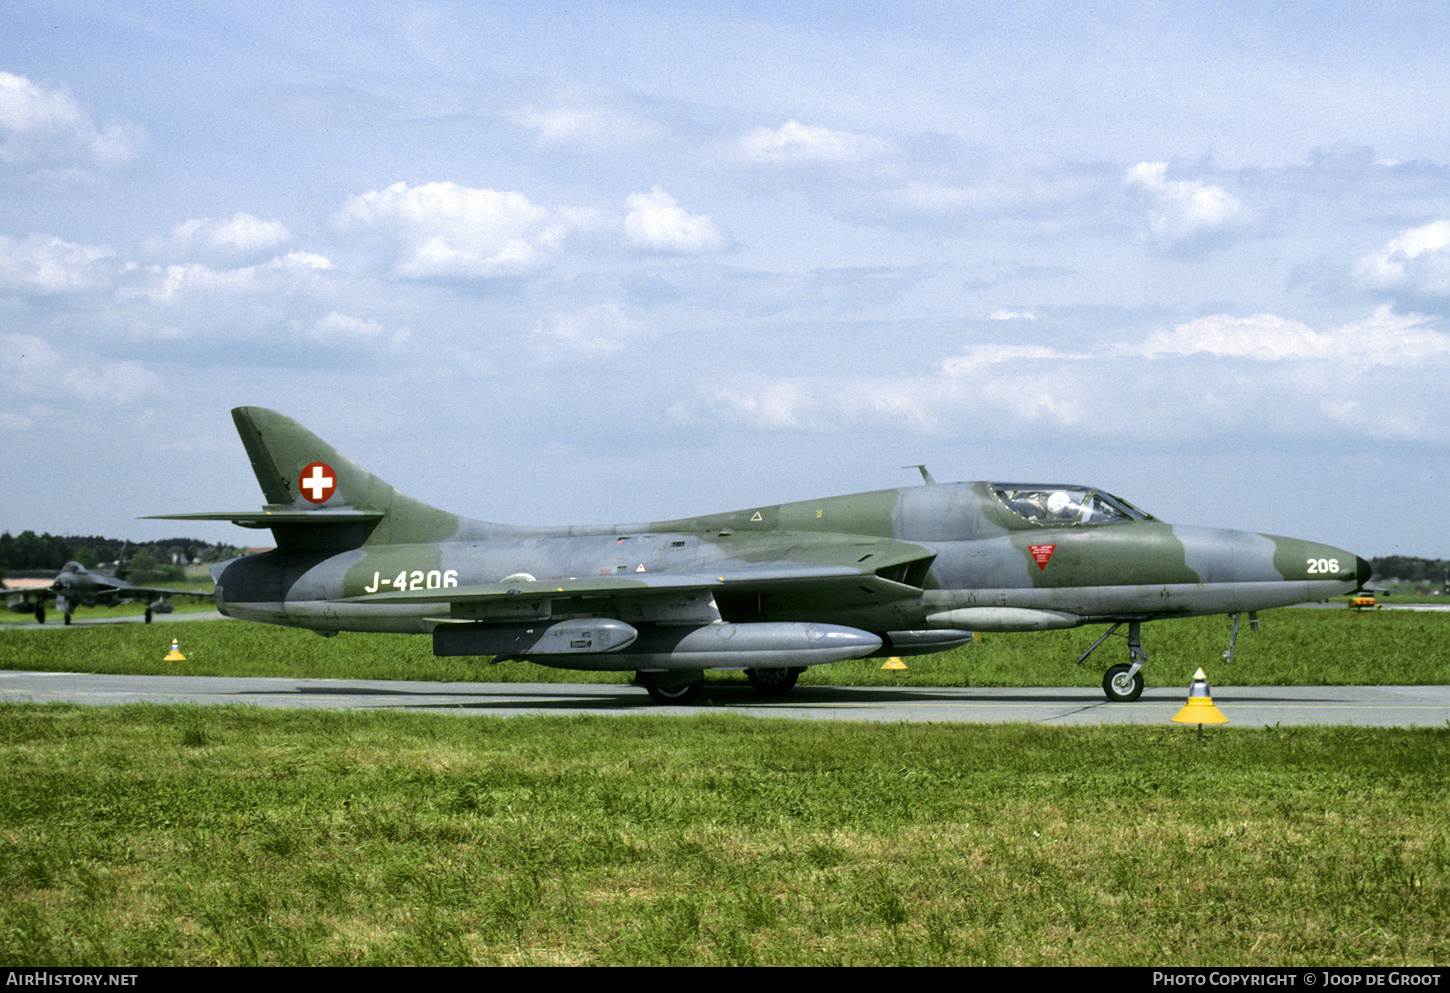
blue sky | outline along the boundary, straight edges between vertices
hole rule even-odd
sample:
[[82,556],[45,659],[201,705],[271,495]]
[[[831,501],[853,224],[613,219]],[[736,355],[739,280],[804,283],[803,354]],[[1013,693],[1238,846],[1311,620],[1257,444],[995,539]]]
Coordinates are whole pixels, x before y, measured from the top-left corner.
[[[1450,357],[1450,34],[1440,5],[1185,3],[248,3],[19,3],[7,4],[0,62],[0,529],[165,538],[177,525],[134,519],[148,513],[255,508],[262,501],[227,412],[246,403],[285,411],[403,490],[461,514],[511,523],[645,521],[915,482],[923,461],[937,478],[1080,482],[1102,486],[1173,522],[1237,527],[1329,541],[1363,555],[1450,555],[1444,520]],[[206,540],[255,541],[253,534],[219,523],[193,529]]]

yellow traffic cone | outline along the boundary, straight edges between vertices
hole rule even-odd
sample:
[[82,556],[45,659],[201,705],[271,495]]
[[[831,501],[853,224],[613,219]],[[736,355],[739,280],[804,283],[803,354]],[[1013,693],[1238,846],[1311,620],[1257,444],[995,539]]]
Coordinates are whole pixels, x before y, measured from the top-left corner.
[[1200,725],[1200,733],[1202,724],[1217,724],[1228,723],[1228,719],[1213,703],[1205,672],[1200,668],[1194,675],[1194,680],[1190,687],[1187,703],[1171,720],[1180,723],[1196,723]]
[[185,657],[179,650],[179,644],[177,640],[174,640],[170,651],[165,657],[163,661],[171,662],[180,661],[186,661]]

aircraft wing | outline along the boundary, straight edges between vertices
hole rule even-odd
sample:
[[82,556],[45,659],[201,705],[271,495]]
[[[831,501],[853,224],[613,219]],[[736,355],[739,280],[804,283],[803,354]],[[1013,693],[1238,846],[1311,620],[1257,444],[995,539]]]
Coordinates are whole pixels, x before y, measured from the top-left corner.
[[537,581],[512,581],[413,591],[380,592],[347,598],[341,602],[367,605],[448,604],[452,621],[500,621],[528,615],[547,616],[551,600],[611,601],[623,613],[631,616],[652,615],[656,610],[687,602],[691,594],[708,593],[716,597],[757,595],[831,603],[839,605],[875,602],[920,594],[920,586],[909,585],[904,574],[881,575],[886,569],[871,570],[861,565],[773,562],[754,564],[728,562],[716,573],[646,573]]
[[372,604],[476,603],[520,597],[524,599],[588,597],[633,597],[655,593],[713,590],[727,586],[747,588],[751,591],[797,585],[857,579],[862,575],[849,567],[785,566],[772,564],[767,567],[723,575],[658,573],[535,581],[513,581],[415,591],[382,592],[347,598],[341,602]]
[[347,598],[341,602],[366,604],[477,603],[518,598],[527,600],[550,599],[580,596],[605,596],[636,595],[653,591],[686,591],[707,589],[720,584],[719,580],[703,576],[653,575],[646,577],[603,577],[583,579],[575,578],[545,581],[511,581],[415,591],[380,592]]

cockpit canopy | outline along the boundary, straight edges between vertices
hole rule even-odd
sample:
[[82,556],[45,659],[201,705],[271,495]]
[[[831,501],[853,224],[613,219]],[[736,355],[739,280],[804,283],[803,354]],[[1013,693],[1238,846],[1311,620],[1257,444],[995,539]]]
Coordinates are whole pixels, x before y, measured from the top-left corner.
[[994,483],[991,490],[1015,514],[1034,524],[1059,526],[1076,525],[1096,525],[1154,519],[1150,515],[1122,499],[1092,488],[1074,485],[1050,484],[1010,484]]

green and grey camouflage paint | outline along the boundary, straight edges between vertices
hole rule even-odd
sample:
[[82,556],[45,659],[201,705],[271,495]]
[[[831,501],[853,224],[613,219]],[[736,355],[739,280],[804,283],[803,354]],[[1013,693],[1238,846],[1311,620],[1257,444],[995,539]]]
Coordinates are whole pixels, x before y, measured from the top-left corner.
[[605,526],[515,527],[462,518],[415,500],[374,476],[289,417],[262,408],[241,407],[232,414],[268,504],[260,511],[167,515],[168,519],[225,520],[274,532],[276,549],[215,566],[217,608],[232,617],[318,630],[432,633],[436,654],[520,657],[561,668],[633,670],[658,699],[685,699],[706,668],[745,668],[762,690],[788,689],[800,667],[852,658],[934,652],[968,642],[974,631],[1026,631],[1267,609],[1352,592],[1369,579],[1369,564],[1347,551],[1301,539],[1167,524],[1100,490],[1059,484],[934,483],[667,521]]

